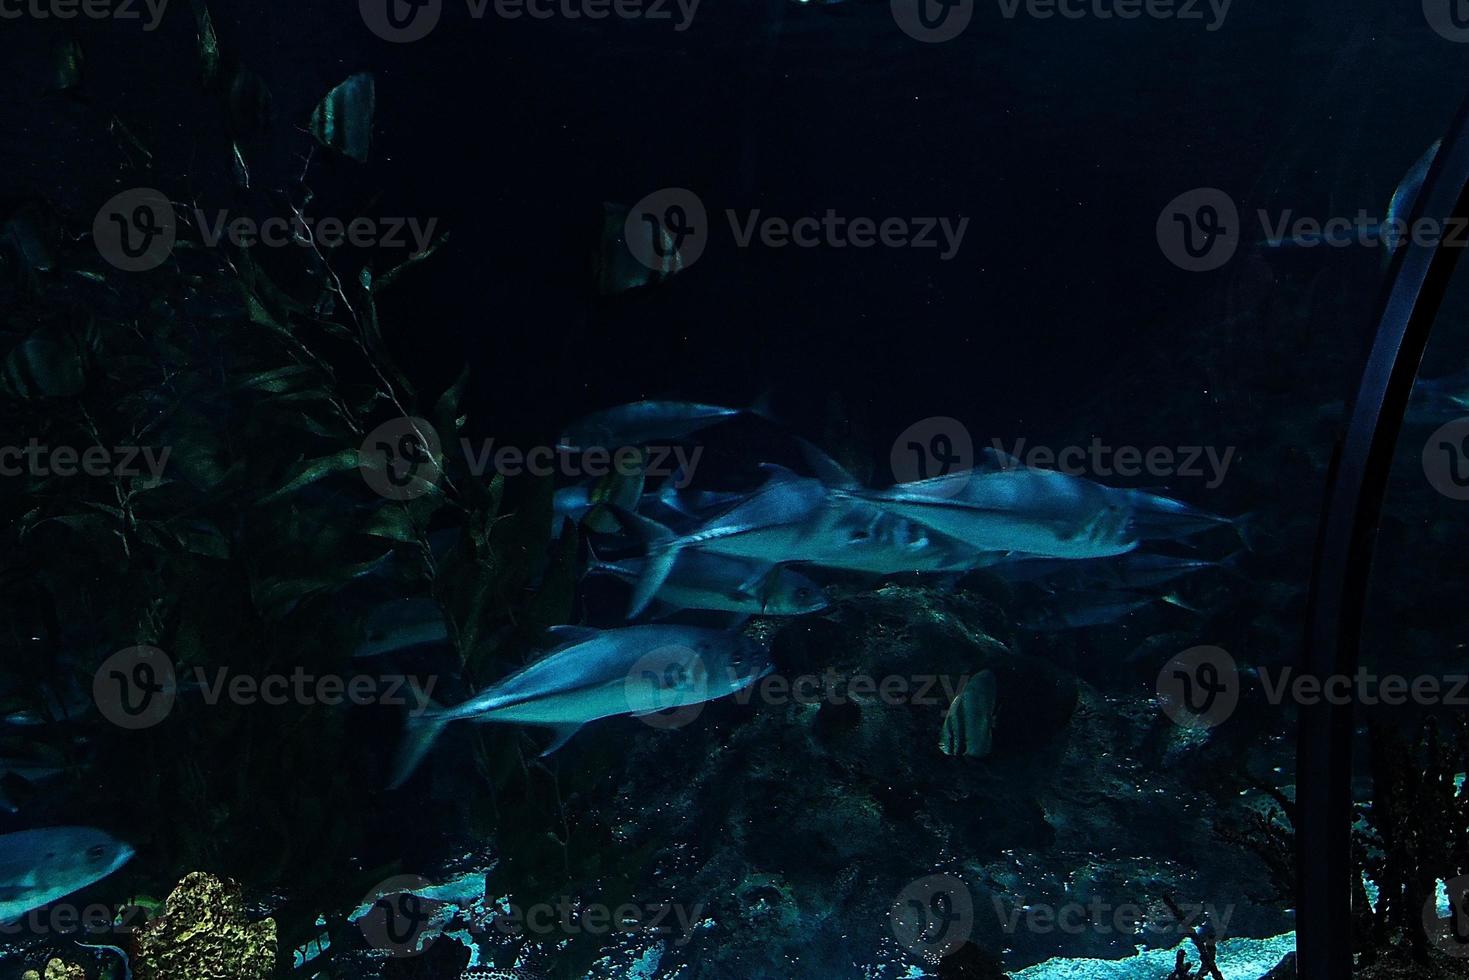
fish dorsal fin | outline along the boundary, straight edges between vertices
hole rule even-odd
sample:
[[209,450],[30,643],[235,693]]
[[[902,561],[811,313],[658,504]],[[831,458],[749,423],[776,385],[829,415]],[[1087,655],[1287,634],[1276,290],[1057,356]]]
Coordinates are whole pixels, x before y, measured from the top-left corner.
[[817,477],[826,485],[844,489],[860,488],[860,482],[838,462],[823,450],[810,441],[798,436],[797,440],[801,448],[805,460]]
[[1020,459],[995,447],[986,447],[977,454],[974,468],[978,471],[993,472],[1028,468]]
[[782,465],[773,463],[760,463],[759,469],[765,472],[770,482],[783,482],[796,481],[802,479],[797,473]]
[[597,637],[602,631],[595,628],[575,625],[558,625],[547,628],[547,631],[559,645],[563,645],[588,641]]

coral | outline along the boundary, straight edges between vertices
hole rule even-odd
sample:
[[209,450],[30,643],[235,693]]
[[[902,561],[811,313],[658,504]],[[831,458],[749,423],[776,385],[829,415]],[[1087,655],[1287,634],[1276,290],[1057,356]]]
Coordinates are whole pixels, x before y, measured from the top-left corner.
[[43,975],[33,970],[26,971],[22,976],[22,980],[85,980],[86,974],[82,967],[65,963],[59,959],[52,959],[46,965]]
[[276,954],[276,924],[271,918],[250,924],[245,914],[239,886],[234,882],[197,871],[186,876],[166,899],[163,914],[138,930],[134,938],[133,966],[137,980],[264,980],[273,973]]

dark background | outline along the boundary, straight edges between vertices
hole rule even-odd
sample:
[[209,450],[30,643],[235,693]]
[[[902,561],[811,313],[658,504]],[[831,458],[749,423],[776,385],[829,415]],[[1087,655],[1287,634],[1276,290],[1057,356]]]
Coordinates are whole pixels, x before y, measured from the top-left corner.
[[[1248,247],[1219,273],[1184,273],[1164,259],[1153,234],[1161,207],[1198,185],[1225,188],[1249,216],[1257,206],[1320,216],[1382,210],[1399,176],[1442,131],[1461,96],[1466,50],[1429,30],[1417,4],[1236,1],[1220,31],[1197,21],[1004,19],[996,2],[979,3],[967,31],[948,43],[921,45],[897,29],[886,3],[703,2],[687,32],[668,22],[471,19],[460,0],[447,0],[442,24],[423,42],[394,45],[371,35],[352,4],[214,2],[211,7],[226,56],[258,73],[273,94],[269,131],[248,147],[255,197],[293,187],[313,142],[304,128],[318,98],[354,71],[375,73],[379,106],[372,159],[364,167],[317,150],[308,176],[320,213],[434,216],[453,241],[383,303],[391,344],[428,398],[469,362],[471,432],[544,439],[581,412],[644,396],[746,404],[768,390],[780,416],[818,439],[842,427],[880,461],[898,430],[928,415],[958,416],[976,437],[1051,441],[1248,444],[1252,433],[1238,424],[1263,392],[1308,402],[1341,397],[1355,369],[1377,294],[1380,256],[1361,250],[1264,255]],[[118,189],[149,183],[213,207],[239,207],[217,101],[200,87],[193,14],[185,0],[173,0],[157,32],[113,22],[0,21],[9,92],[0,107],[0,164],[8,195],[53,200],[84,234],[98,205]],[[714,220],[713,241],[699,262],[665,286],[607,300],[587,288],[601,201],[632,202],[667,185],[694,189]],[[723,209],[779,216],[969,217],[962,251],[946,263],[933,250],[736,248]],[[47,93],[49,45],[66,31],[82,39],[88,65],[79,97]],[[114,113],[153,153],[153,169],[132,165],[104,126]]]

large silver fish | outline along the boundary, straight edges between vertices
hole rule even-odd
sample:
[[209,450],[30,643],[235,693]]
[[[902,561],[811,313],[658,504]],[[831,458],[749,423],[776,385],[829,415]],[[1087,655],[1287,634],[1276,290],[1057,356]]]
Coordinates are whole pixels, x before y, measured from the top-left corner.
[[994,471],[964,471],[876,491],[847,488],[836,491],[842,496],[851,497],[922,524],[978,552],[1017,552],[1036,556],[1077,559],[1117,555],[1133,550],[1139,542],[1131,527],[1132,509],[1129,499],[1118,491],[1085,479],[1050,470],[1018,467]]
[[828,487],[820,480],[799,476],[784,468],[766,465],[772,476],[759,490],[724,513],[687,534],[677,535],[657,523],[630,514],[625,517],[643,533],[649,549],[643,575],[635,590],[629,615],[637,615],[659,590],[682,553],[693,551],[722,555],[768,564],[802,563],[879,574],[952,571],[973,567],[982,560],[972,550],[914,521]]
[[[745,615],[795,616],[822,611],[828,604],[825,594],[815,582],[791,568],[747,561],[709,553],[687,552],[681,555],[655,596],[657,602],[677,610],[688,609],[734,612]],[[646,559],[633,559],[617,562],[594,561],[588,572],[613,576],[634,584],[642,578]]]
[[606,630],[568,626],[552,628],[551,634],[563,643],[538,660],[464,702],[450,707],[434,707],[411,719],[392,786],[402,785],[446,725],[456,721],[513,723],[550,727],[556,736],[543,755],[557,750],[586,723],[619,715],[641,715],[708,702],[749,687],[772,670],[768,651],[759,643],[738,633],[678,625],[640,625]]
[[103,879],[122,867],[135,853],[132,847],[101,830],[87,827],[61,826],[0,835],[0,923],[12,923],[27,913]]

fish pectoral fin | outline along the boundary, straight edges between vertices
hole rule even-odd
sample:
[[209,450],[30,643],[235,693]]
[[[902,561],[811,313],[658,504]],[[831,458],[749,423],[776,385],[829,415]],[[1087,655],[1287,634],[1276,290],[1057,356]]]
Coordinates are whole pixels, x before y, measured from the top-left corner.
[[551,726],[554,736],[552,741],[540,752],[541,757],[548,756],[562,747],[583,727],[581,723],[569,723],[560,725]]

